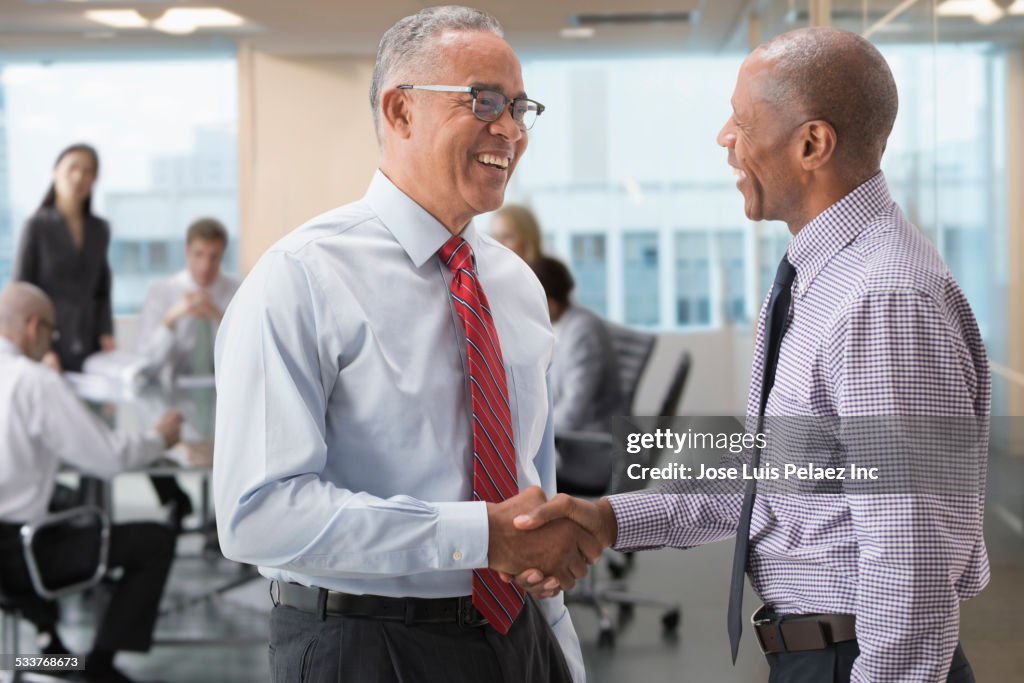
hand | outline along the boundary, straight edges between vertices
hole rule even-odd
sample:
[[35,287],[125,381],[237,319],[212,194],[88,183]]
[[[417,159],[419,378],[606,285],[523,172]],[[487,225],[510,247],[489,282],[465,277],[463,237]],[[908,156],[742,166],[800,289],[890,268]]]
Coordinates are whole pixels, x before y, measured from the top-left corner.
[[489,530],[488,566],[507,575],[517,575],[529,568],[535,567],[545,575],[554,577],[564,590],[574,586],[577,579],[585,576],[588,564],[599,559],[602,548],[592,535],[567,519],[555,519],[531,531],[517,530],[512,523],[513,519],[543,504],[547,498],[540,487],[532,487],[500,503],[487,503]]
[[513,521],[516,528],[523,530],[534,530],[559,519],[569,519],[592,534],[601,543],[602,549],[613,545],[617,537],[617,522],[612,507],[605,498],[595,502],[562,494],[558,494],[548,502],[527,513],[518,515]]
[[183,416],[178,410],[168,410],[160,417],[154,426],[154,428],[164,440],[166,448],[171,448],[177,444],[180,440],[181,427],[184,420]]
[[192,317],[209,319],[218,322],[223,318],[223,312],[213,302],[212,296],[205,288],[186,294],[173,306],[166,313],[163,321],[165,326],[173,330],[178,322],[185,317]]
[[62,373],[62,366],[59,357],[55,351],[48,351],[41,360],[42,363],[53,370],[58,373]]
[[[517,516],[513,521],[516,528],[525,530],[536,529],[555,520],[566,518],[571,520],[589,532],[605,547],[613,545],[617,536],[617,524],[613,510],[607,500],[602,499],[596,503],[558,493],[553,499],[529,513]],[[532,568],[519,573],[514,577],[507,574],[501,574],[506,581],[513,580],[534,597],[540,599],[552,597],[559,592],[556,577],[546,575],[536,568]]]
[[116,343],[115,339],[112,335],[104,334],[99,337],[99,342],[101,351],[106,352],[110,352],[116,350]]
[[214,304],[212,296],[208,290],[204,289],[200,289],[191,295],[193,299],[191,314],[198,318],[202,318],[217,322],[221,320],[223,316],[223,312]]
[[185,295],[168,310],[163,319],[163,322],[166,327],[173,330],[180,319],[190,314],[193,304],[193,294],[191,293]]
[[515,581],[521,587],[537,599],[544,599],[553,597],[562,591],[558,581],[555,577],[545,577],[542,572],[536,569],[529,569],[516,576],[512,576],[503,572],[499,572],[500,577],[507,582]]

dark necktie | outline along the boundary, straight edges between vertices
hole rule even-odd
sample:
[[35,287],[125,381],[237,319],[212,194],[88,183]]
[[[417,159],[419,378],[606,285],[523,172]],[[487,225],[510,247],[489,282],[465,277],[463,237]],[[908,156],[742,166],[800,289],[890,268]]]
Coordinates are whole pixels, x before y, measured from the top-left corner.
[[[797,271],[784,256],[778,268],[767,307],[763,332],[764,346],[763,368],[757,427],[761,432],[764,413],[768,397],[774,384],[781,342],[786,330],[791,299],[791,289]],[[742,604],[744,577],[747,566],[749,550],[749,536],[756,485],[756,479],[750,479],[746,483],[738,524],[732,570],[727,620],[727,628],[730,640],[732,660],[735,665],[742,628]],[[759,465],[761,452],[759,448],[754,450],[751,466],[756,469]]]
[[[471,246],[459,236],[454,236],[440,249],[439,256],[452,273],[450,295],[466,333],[468,368],[473,427],[473,499],[498,503],[519,493],[509,398],[501,349],[487,299],[475,273]],[[524,597],[513,583],[504,583],[491,569],[474,570],[472,585],[472,603],[498,632],[506,634],[523,607]]]

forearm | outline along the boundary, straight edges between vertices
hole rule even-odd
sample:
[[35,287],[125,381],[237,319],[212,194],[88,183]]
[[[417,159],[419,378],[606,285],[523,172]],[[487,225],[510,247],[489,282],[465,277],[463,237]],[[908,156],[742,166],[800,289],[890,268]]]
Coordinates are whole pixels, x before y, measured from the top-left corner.
[[54,426],[48,437],[52,449],[61,460],[88,474],[107,479],[118,473],[144,468],[160,458],[166,450],[163,438],[154,430],[139,433],[127,434],[111,430],[95,416],[87,412],[84,406],[79,405],[68,410],[56,412],[55,416],[62,424]]
[[735,534],[743,495],[733,487],[722,487],[721,493],[679,485],[632,493],[609,496],[607,500],[614,515],[616,527],[615,550],[635,550],[665,547],[686,548],[726,539]]
[[[483,502],[431,503],[403,496],[384,499],[362,492],[344,490],[311,475],[272,481],[250,491],[232,484],[219,466],[221,452],[214,459],[214,486],[218,523],[224,555],[239,561],[311,575],[344,578],[382,578],[432,572],[472,569],[487,566],[488,532],[486,510]],[[237,471],[229,477],[237,480]]]

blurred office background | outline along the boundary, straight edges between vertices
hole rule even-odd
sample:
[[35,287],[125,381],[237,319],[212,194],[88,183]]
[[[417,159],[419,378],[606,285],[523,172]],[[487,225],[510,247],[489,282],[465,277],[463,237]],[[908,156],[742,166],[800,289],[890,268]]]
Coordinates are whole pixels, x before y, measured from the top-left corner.
[[[567,262],[576,276],[579,301],[612,320],[658,333],[658,348],[639,400],[653,412],[680,349],[693,353],[693,370],[681,412],[728,415],[742,411],[749,375],[753,322],[790,235],[782,224],[748,222],[716,134],[726,119],[738,66],[751,46],[799,25],[829,24],[868,35],[889,59],[900,90],[900,112],[882,165],[898,203],[937,245],[974,307],[993,364],[995,415],[1024,415],[1024,0],[520,0],[513,3],[479,0],[473,4],[497,15],[522,59],[528,94],[548,107],[530,134],[530,146],[510,185],[507,200],[528,204],[541,220],[546,249]],[[0,6],[0,282],[8,279],[21,226],[40,201],[58,151],[73,140],[93,143],[102,155],[96,211],[111,222],[116,312],[127,335],[148,284],[182,267],[184,227],[198,214],[222,219],[233,236],[226,269],[245,273],[272,242],[313,215],[362,196],[377,159],[367,93],[377,41],[390,24],[429,2],[215,0],[173,3],[154,0],[8,0]],[[663,588],[665,572],[692,572],[697,590],[728,562],[728,549],[704,550],[707,566],[659,557],[650,583]],[[1021,577],[1022,510],[1010,504],[989,539],[1016,548],[1015,576]],[[707,604],[708,629],[725,638],[720,605]],[[1003,671],[1024,672],[1020,654],[1009,653]],[[588,655],[607,668],[612,660],[588,646]],[[201,6],[224,11],[188,14]]]
[[[695,355],[693,391],[685,399],[684,410],[728,414],[744,405],[751,325],[789,235],[782,225],[749,223],[715,134],[727,116],[737,67],[752,44],[815,20],[870,35],[889,59],[900,87],[901,109],[883,166],[897,199],[916,223],[934,240],[970,297],[997,370],[996,413],[1019,414],[1023,398],[1012,393],[1014,369],[1024,368],[1017,240],[1024,218],[1016,192],[1020,186],[1024,1],[887,1],[649,0],[625,2],[526,2],[511,10],[496,2],[477,3],[498,15],[523,60],[528,92],[548,106],[507,195],[534,208],[542,223],[547,249],[568,262],[577,276],[579,301],[613,320],[657,331],[669,341],[660,350],[671,359],[671,344],[685,344]],[[147,284],[182,266],[181,232],[192,216],[214,214],[237,236],[228,255],[228,270],[246,270],[272,241],[315,213],[361,196],[376,159],[366,92],[378,35],[395,19],[422,5],[414,2],[221,2],[224,12],[193,16],[164,13],[207,3],[26,0],[4,3],[0,17],[0,278],[5,280],[12,266],[19,230],[42,196],[57,151],[74,139],[96,144],[103,162],[96,204],[114,228],[111,262],[116,272],[115,307],[125,317],[137,311]]]

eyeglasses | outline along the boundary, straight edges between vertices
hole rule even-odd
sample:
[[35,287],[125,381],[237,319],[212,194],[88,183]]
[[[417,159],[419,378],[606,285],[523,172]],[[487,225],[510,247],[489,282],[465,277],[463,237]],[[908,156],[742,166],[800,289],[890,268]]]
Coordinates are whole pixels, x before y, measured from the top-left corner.
[[544,112],[545,108],[541,103],[525,98],[510,99],[500,92],[467,86],[425,85],[398,85],[397,89],[439,92],[465,93],[473,95],[472,106],[472,111],[477,118],[486,122],[494,122],[510,107],[512,118],[522,130],[526,131],[532,128],[538,116]]

